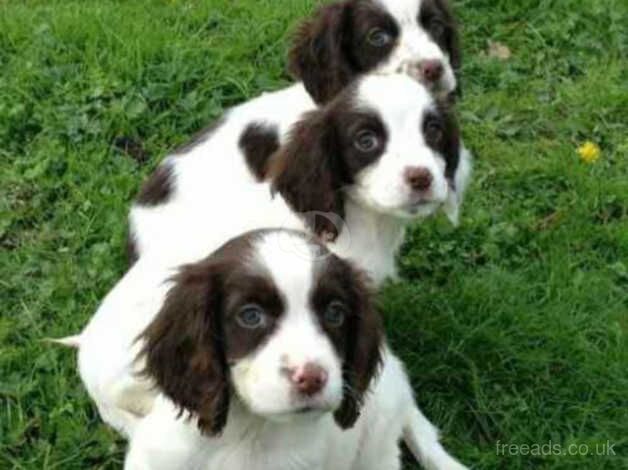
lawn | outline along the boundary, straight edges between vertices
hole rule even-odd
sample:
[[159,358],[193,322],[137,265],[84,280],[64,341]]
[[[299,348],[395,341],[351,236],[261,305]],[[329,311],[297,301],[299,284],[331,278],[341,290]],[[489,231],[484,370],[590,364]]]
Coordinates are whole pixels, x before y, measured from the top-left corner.
[[[379,299],[392,345],[408,365],[421,407],[443,430],[446,447],[476,469],[628,469],[628,3],[624,0],[460,0],[454,4],[463,27],[464,61],[460,113],[465,139],[477,158],[475,176],[458,229],[441,218],[413,226],[400,257],[401,279],[384,287]],[[42,343],[41,338],[77,332],[124,270],[125,216],[142,179],[168,151],[237,102],[289,83],[283,67],[290,29],[312,9],[313,0],[247,0],[0,1],[0,469],[57,469],[120,468],[126,443],[101,423],[76,374],[74,352]],[[575,150],[588,139],[601,146],[600,160],[590,164],[581,161]],[[510,58],[499,58],[487,53],[489,40],[509,47]],[[564,455],[525,455],[525,446],[548,446]],[[615,446],[603,456],[606,441]]]

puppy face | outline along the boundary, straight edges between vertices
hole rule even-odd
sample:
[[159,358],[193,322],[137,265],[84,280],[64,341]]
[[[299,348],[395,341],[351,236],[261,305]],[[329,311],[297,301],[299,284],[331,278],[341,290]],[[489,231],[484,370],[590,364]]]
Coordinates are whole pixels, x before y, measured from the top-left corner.
[[[339,425],[349,428],[357,419],[361,402],[380,360],[381,327],[379,317],[373,310],[369,291],[360,273],[316,243],[308,241],[300,233],[276,230],[254,232],[240,237],[228,243],[204,261],[184,268],[178,276],[164,306],[154,322],[143,335],[145,342],[146,371],[175,403],[198,416],[199,427],[207,433],[219,433],[226,423],[229,401],[235,394],[251,412],[271,420],[285,420],[333,412]],[[285,247],[299,245],[300,256]]]
[[302,80],[308,91],[319,104],[329,100],[356,77],[366,73],[386,74],[405,73],[421,82],[432,91],[449,93],[456,89],[456,79],[454,71],[460,66],[460,53],[455,22],[446,0],[350,0],[325,6],[319,9],[310,21],[304,23],[298,31],[289,58],[289,69],[296,78]]
[[[444,104],[435,100],[423,86],[404,75],[365,76],[343,92],[327,106],[310,114],[296,126],[287,144],[274,156],[269,173],[274,177],[274,188],[281,193],[296,212],[322,211],[344,216],[344,201],[347,197],[376,212],[407,218],[432,215],[440,206],[454,219],[465,182],[462,177],[468,175],[468,161],[461,161],[459,132],[455,119]],[[326,220],[319,220],[322,225],[313,227],[317,233],[334,232],[334,227],[324,225]]]
[[429,216],[445,203],[459,159],[459,135],[455,122],[443,104],[434,101],[426,89],[405,79],[397,80],[364,80],[358,89],[358,96],[350,112],[344,115],[342,119],[348,121],[346,126],[339,128],[338,134],[343,141],[345,165],[349,166],[353,182],[346,189],[349,196],[378,211],[402,217]]

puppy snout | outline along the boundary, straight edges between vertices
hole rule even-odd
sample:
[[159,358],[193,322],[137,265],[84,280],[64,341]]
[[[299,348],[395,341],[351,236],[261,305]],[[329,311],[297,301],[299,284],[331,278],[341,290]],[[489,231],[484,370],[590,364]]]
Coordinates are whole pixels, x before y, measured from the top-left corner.
[[436,59],[431,59],[429,60],[424,60],[419,63],[419,68],[421,77],[427,82],[430,83],[436,82],[441,79],[444,71],[443,65],[441,61]]
[[304,395],[311,396],[320,392],[326,384],[328,379],[328,372],[322,367],[313,363],[306,363],[304,366],[295,368],[289,376],[289,378],[295,389],[300,393]]
[[432,183],[433,179],[432,174],[430,170],[424,167],[407,167],[405,170],[405,178],[408,184],[413,190],[418,191],[427,191],[430,187]]

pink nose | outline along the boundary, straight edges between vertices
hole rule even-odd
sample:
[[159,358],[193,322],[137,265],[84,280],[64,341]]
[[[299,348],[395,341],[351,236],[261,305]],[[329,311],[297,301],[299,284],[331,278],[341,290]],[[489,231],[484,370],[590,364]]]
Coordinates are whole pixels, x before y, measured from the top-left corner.
[[296,390],[300,393],[308,396],[312,396],[321,391],[326,384],[328,379],[328,375],[327,371],[317,364],[311,363],[307,363],[302,367],[295,369],[289,377]]
[[428,168],[422,167],[407,167],[404,172],[405,178],[407,182],[413,190],[420,191],[425,191],[429,189],[432,183],[433,178],[432,174]]
[[443,74],[443,65],[441,61],[434,59],[429,60],[425,60],[420,63],[420,69],[421,75],[425,81],[430,82],[434,82],[439,81]]

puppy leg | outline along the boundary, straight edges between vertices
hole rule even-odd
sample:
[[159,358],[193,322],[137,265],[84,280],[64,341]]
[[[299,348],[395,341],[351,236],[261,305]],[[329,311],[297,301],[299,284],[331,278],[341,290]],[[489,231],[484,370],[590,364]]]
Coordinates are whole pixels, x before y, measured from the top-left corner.
[[159,395],[155,401],[154,406],[150,414],[138,421],[129,443],[129,448],[125,461],[124,470],[190,470],[202,468],[208,457],[207,452],[210,447],[208,440],[203,437],[198,430],[194,420],[190,420],[185,416],[179,416],[179,411],[170,401]]
[[414,403],[409,403],[406,414],[407,418],[403,431],[403,438],[408,447],[417,460],[421,463],[423,467],[429,470],[464,470],[468,468],[460,463],[445,450],[439,441],[438,429],[428,420]]

